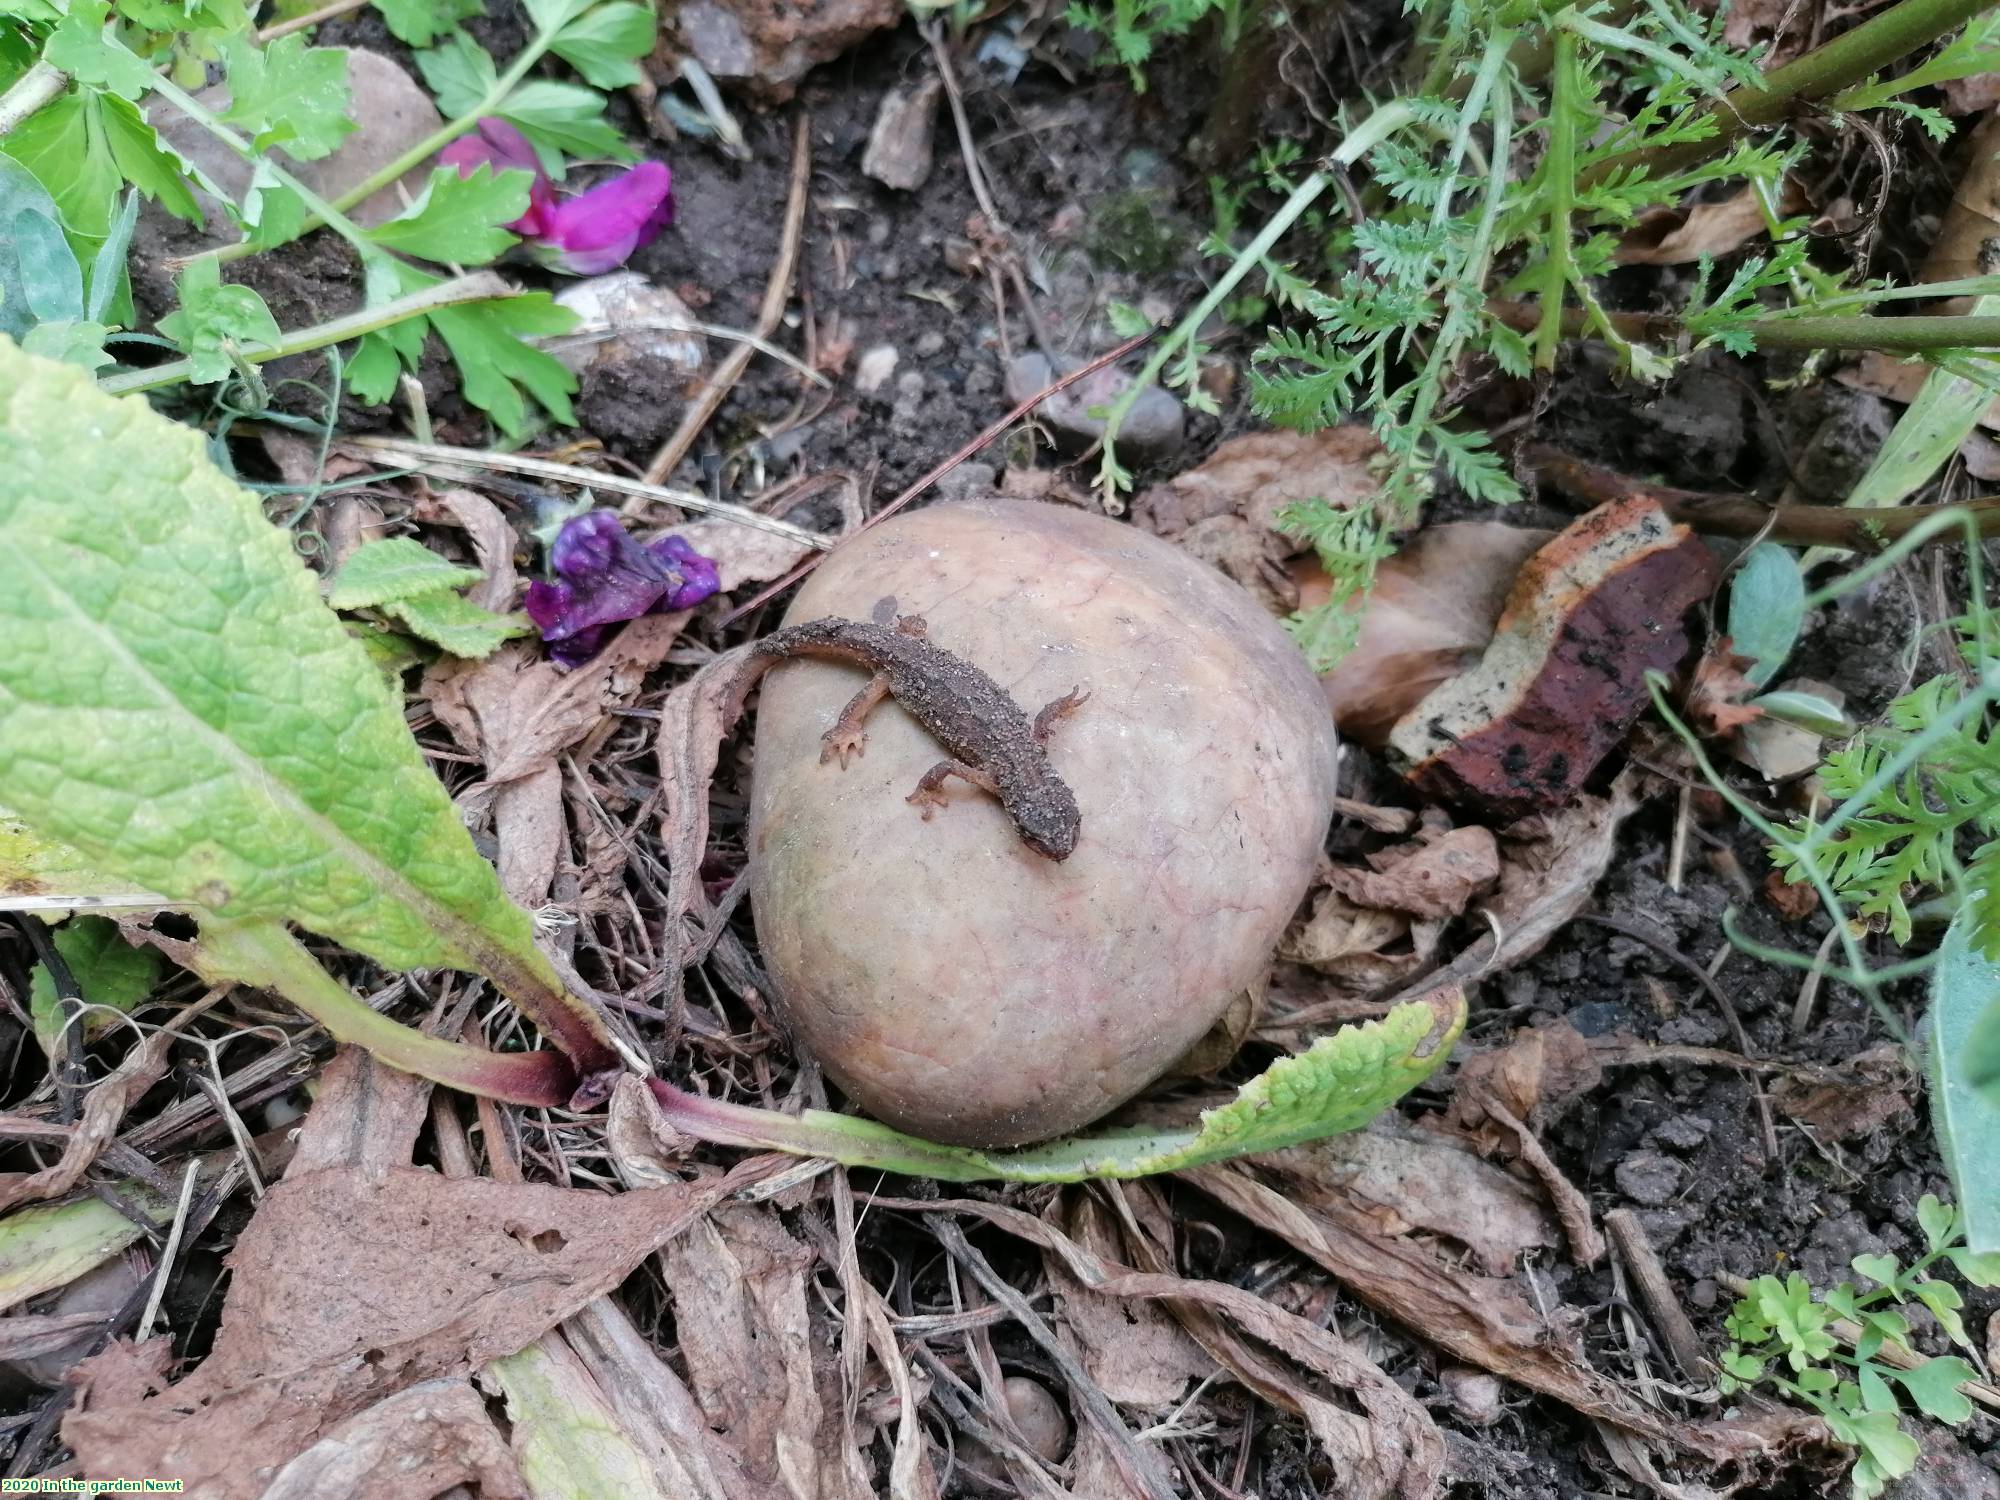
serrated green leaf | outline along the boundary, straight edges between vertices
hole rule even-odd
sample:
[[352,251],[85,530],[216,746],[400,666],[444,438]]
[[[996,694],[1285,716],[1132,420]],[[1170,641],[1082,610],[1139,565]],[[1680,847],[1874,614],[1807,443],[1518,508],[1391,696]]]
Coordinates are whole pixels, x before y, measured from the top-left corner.
[[475,113],[497,84],[497,68],[491,55],[468,35],[455,31],[441,46],[417,53],[416,61],[427,85],[435,97],[439,112],[449,119],[463,119]]
[[370,608],[424,594],[457,590],[477,581],[483,576],[479,569],[453,564],[411,537],[394,537],[371,540],[355,550],[329,582],[326,601],[335,609],[348,610]]
[[51,34],[44,48],[44,59],[77,82],[133,100],[149,92],[154,80],[152,68],[123,45],[107,40],[104,31],[111,10],[107,0],[71,0],[66,15]]
[[1973,1414],[1973,1404],[1959,1386],[1977,1379],[1977,1372],[1963,1359],[1957,1356],[1944,1356],[1930,1359],[1913,1370],[1892,1370],[1888,1372],[1907,1392],[1916,1406],[1933,1419],[1956,1425],[1969,1419]]
[[1112,330],[1119,338],[1128,338],[1150,331],[1154,325],[1151,319],[1138,308],[1117,299],[1106,302],[1105,315]]
[[524,615],[497,615],[453,593],[428,593],[391,601],[383,607],[415,635],[434,644],[451,655],[467,659],[479,659],[489,655],[505,642],[531,633],[532,627]]
[[143,117],[135,103],[114,96],[99,99],[95,124],[121,176],[144,195],[181,220],[199,225],[204,218],[181,160],[164,145],[153,126]]
[[654,1081],[653,1090],[667,1119],[678,1128],[711,1142],[784,1151],[948,1181],[1002,1180],[1047,1183],[1147,1176],[1275,1150],[1361,1127],[1439,1067],[1465,1023],[1463,993],[1452,989],[1396,1006],[1380,1020],[1343,1027],[1302,1054],[1281,1059],[1242,1088],[1231,1102],[1204,1112],[1197,1126],[1174,1129],[1129,1129],[1070,1138],[1013,1151],[989,1152],[930,1143],[863,1118],[810,1109],[793,1116],[683,1094]]
[[428,47],[439,37],[448,33],[462,20],[483,13],[482,0],[375,0],[375,6],[394,36],[413,48]]
[[259,47],[243,37],[230,37],[223,44],[231,102],[222,119],[250,133],[259,152],[274,145],[299,162],[313,160],[329,155],[357,125],[348,115],[347,53],[341,49],[310,47],[302,35],[296,32]]
[[520,241],[503,227],[526,213],[534,174],[515,170],[497,172],[483,163],[468,177],[451,167],[436,168],[418,200],[397,217],[367,232],[369,240],[386,248],[434,261],[463,265],[484,265]]
[[506,898],[406,729],[399,700],[318,595],[318,582],[255,500],[210,465],[201,434],[155,414],[142,399],[105,396],[79,371],[37,360],[0,344],[0,591],[0,797],[35,830],[68,844],[101,869],[231,919],[292,920],[397,969],[439,965],[549,976],[532,949],[530,918]]
[[246,233],[246,243],[253,248],[272,248],[295,240],[303,230],[307,213],[306,204],[295,189],[280,178],[273,163],[267,157],[259,157],[238,214]]
[[1955,917],[1941,946],[1931,978],[1931,1003],[1926,1023],[1934,1130],[1956,1189],[1957,1205],[1964,1218],[1966,1247],[1976,1254],[2000,1252],[2000,1177],[1993,1164],[2000,1161],[2000,1098],[1980,1089],[1968,1071],[1976,1034],[2000,999],[2000,965],[1979,952],[1972,941],[1976,915],[1970,906]]
[[247,286],[221,283],[219,264],[212,258],[198,258],[190,262],[178,282],[180,305],[157,325],[161,334],[173,340],[190,358],[190,381],[199,385],[224,380],[235,369],[232,353],[273,348],[283,336],[259,293]]
[[509,298],[442,309],[430,314],[429,323],[445,343],[460,371],[464,398],[489,414],[508,437],[523,437],[530,427],[523,389],[564,425],[575,425],[569,397],[577,388],[576,376],[552,356],[523,342],[524,338],[567,332],[576,325],[576,315],[558,305],[545,293],[531,293]]
[[603,89],[627,87],[642,80],[638,60],[648,57],[654,48],[656,20],[648,7],[625,0],[614,0],[610,3],[597,4],[563,26],[551,49],[574,67],[591,85]]
[[0,143],[0,152],[29,169],[57,203],[66,231],[94,245],[106,236],[123,177],[100,125],[102,95],[76,90],[61,97],[21,122]]
[[[115,922],[102,917],[79,917],[53,934],[54,946],[68,967],[82,1003],[127,1014],[150,995],[158,981],[160,967],[159,954],[150,948],[136,948],[123,939]],[[31,978],[30,1009],[36,1035],[45,1053],[53,1058],[59,1049],[66,1016],[51,976],[44,965],[36,964]],[[86,1040],[103,1033],[115,1023],[113,1017],[100,1013],[86,1013],[82,1023]]]
[[622,161],[631,159],[633,153],[617,130],[602,118],[606,99],[595,90],[581,85],[545,79],[531,80],[512,91],[495,113],[517,126],[538,149],[581,158],[607,158]]
[[1746,676],[1759,688],[1769,683],[1789,656],[1804,622],[1806,592],[1804,577],[1791,550],[1773,543],[1762,543],[1751,549],[1731,580],[1727,626],[1735,650],[1754,661]]

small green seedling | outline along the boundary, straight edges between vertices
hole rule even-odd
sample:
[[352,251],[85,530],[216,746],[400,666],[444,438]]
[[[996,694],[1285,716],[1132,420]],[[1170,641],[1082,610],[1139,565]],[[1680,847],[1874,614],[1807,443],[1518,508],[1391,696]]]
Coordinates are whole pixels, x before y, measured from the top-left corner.
[[1917,1207],[1926,1250],[1907,1268],[1891,1255],[1857,1255],[1851,1265],[1858,1276],[1877,1284],[1867,1291],[1844,1281],[1817,1299],[1804,1275],[1765,1275],[1752,1282],[1725,1322],[1733,1343],[1722,1356],[1724,1393],[1765,1385],[1820,1413],[1836,1439],[1858,1451],[1851,1484],[1855,1500],[1869,1500],[1915,1467],[1921,1448],[1902,1423],[1906,1410],[1953,1426],[1973,1416],[1973,1404],[1960,1387],[1979,1378],[1972,1364],[1958,1354],[1925,1358],[1907,1367],[1888,1358],[1888,1352],[1907,1353],[1910,1321],[1899,1308],[1913,1302],[1926,1308],[1954,1345],[1974,1349],[1959,1315],[1964,1299],[1956,1286],[1929,1274],[1941,1262],[1948,1262],[1974,1287],[2000,1286],[2000,1253],[1975,1254],[1963,1244],[1963,1219],[1954,1208],[1927,1194]]

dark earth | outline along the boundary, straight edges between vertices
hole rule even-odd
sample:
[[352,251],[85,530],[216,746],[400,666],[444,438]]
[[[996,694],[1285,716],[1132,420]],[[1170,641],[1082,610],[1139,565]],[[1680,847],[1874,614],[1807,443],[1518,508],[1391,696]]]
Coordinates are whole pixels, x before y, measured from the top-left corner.
[[[1699,1064],[1616,1068],[1542,1132],[1547,1147],[1597,1211],[1634,1208],[1708,1348],[1725,1346],[1726,1278],[1799,1268],[1821,1286],[1840,1279],[1854,1254],[1912,1249],[1921,1194],[1950,1195],[1916,1080],[1855,1069],[1855,1058],[1894,1039],[1890,1021],[1844,985],[1826,984],[1802,1035],[1791,1030],[1801,975],[1730,949],[1724,910],[1757,942],[1810,958],[1827,932],[1823,913],[1788,922],[1763,894],[1768,862],[1757,837],[1699,788],[1683,888],[1666,885],[1677,798],[1658,794],[1628,823],[1592,910],[1657,939],[1657,947],[1579,920],[1535,958],[1480,985],[1462,1052],[1502,1043],[1517,1027],[1559,1026],[1686,1047],[1731,1048],[1727,1021],[1661,946],[1717,973],[1758,1056],[1853,1078],[1857,1134],[1777,1116],[1778,1160],[1767,1160],[1748,1075]],[[928,49],[908,23],[812,72],[792,105],[765,111],[739,103],[750,159],[738,162],[698,139],[657,148],[674,170],[678,224],[632,262],[720,326],[750,327],[779,243],[794,108],[810,113],[814,174],[800,287],[779,341],[814,363],[840,338],[853,339],[831,391],[809,391],[784,367],[758,359],[670,482],[729,494],[796,473],[847,472],[876,506],[969,442],[1007,409],[1002,337],[986,276],[953,268],[977,209],[947,110],[939,111],[934,171],[915,192],[890,191],[861,174],[859,162],[883,90],[929,69]],[[965,105],[997,205],[1031,251],[1038,311],[1057,353],[1108,347],[1107,301],[1189,306],[1215,268],[1195,253],[1210,224],[1208,173],[1231,171],[1257,140],[1309,130],[1312,117],[1380,79],[1402,37],[1394,6],[1367,3],[1314,23],[1309,86],[1251,90],[1252,105],[1216,97],[1219,71],[1198,39],[1157,58],[1146,93],[1094,62],[1095,44],[1054,24],[1017,78],[967,68]],[[1837,501],[1895,416],[1879,399],[1825,383],[1768,390],[1735,361],[1697,361],[1657,393],[1619,387],[1595,351],[1582,350],[1546,388],[1488,380],[1470,403],[1483,421],[1673,485]],[[1459,1416],[1421,1329],[1399,1329],[1335,1292],[1325,1312],[1431,1408],[1450,1436],[1450,1495],[1529,1500],[1633,1493],[1600,1459],[1590,1425],[1558,1404],[1508,1389],[1498,1421],[1477,1427]],[[1919,560],[1818,616],[1794,666],[1847,692],[1849,713],[1865,720],[1906,685],[1946,666],[1933,630],[1959,581],[1955,564]],[[1252,1286],[1284,1274],[1312,1286],[1322,1273],[1189,1190],[1172,1190],[1196,1271]],[[339,241],[320,235],[298,250],[233,269],[258,285],[284,327],[342,312],[355,301],[354,266]],[[1876,271],[1909,273],[1949,192],[1957,165],[1910,129],[1876,249]],[[587,387],[577,408],[586,432],[638,467],[680,417],[679,390]],[[1555,1254],[1534,1268],[1548,1301],[1581,1310],[1592,1362],[1615,1377],[1629,1366],[1611,1278]],[[1902,1496],[2000,1497],[2000,1426],[1987,1413],[1939,1443],[1936,1470],[1901,1487]],[[1299,1425],[1266,1411],[1257,1417],[1244,1491],[1274,1498],[1328,1493]],[[1236,374],[1220,419],[1192,415],[1184,448],[1140,476],[1142,484],[1193,464],[1225,437],[1257,427],[1241,379],[1253,343],[1226,329],[1216,344]],[[915,1273],[896,1294],[919,1305],[942,1296],[939,1264],[896,1215],[862,1222],[862,1261]],[[946,481],[944,492],[989,486],[1003,466],[1057,462],[1030,429],[1016,429]],[[1213,1474],[1232,1475],[1247,1404],[1226,1382],[1208,1396],[1217,1430],[1190,1440]],[[1615,299],[1633,309],[1670,303],[1686,270],[1625,269],[1616,276]],[[425,373],[441,440],[482,441],[441,364]],[[1350,747],[1344,791],[1363,800],[1408,803],[1386,768]],[[400,50],[367,12],[322,28],[321,42]],[[993,1334],[1005,1366],[1056,1380],[1043,1354],[1002,1325]],[[894,374],[873,394],[852,387],[857,359],[880,344],[897,350]],[[179,1327],[213,1304],[212,1283],[193,1273],[176,1283]],[[1573,510],[1549,495],[1507,519],[1560,526]],[[1004,1235],[972,1231],[1002,1270],[1030,1264]],[[1919,988],[1893,992],[1894,1021],[1908,1029],[1922,1010]],[[520,31],[505,18],[474,27],[503,56]],[[1982,1331],[2000,1298],[1972,1291],[1965,1322]],[[1351,828],[1335,835],[1343,858],[1382,841]],[[1866,174],[1829,142],[1818,171]],[[352,432],[387,420],[349,402],[340,420]],[[1769,1496],[1845,1492],[1799,1476]],[[631,102],[614,99],[614,116],[632,139],[644,139]],[[1027,323],[1009,307],[1008,347],[1031,348]],[[773,628],[774,611],[732,626],[732,640]],[[1446,493],[1431,519],[1468,516],[1474,507]],[[174,232],[153,219],[153,257],[175,250]],[[162,309],[164,282],[140,282],[141,308]],[[1898,956],[1885,936],[1865,944],[1876,963]],[[223,1239],[195,1257],[212,1279]],[[1448,1076],[1413,1102],[1441,1106]]]

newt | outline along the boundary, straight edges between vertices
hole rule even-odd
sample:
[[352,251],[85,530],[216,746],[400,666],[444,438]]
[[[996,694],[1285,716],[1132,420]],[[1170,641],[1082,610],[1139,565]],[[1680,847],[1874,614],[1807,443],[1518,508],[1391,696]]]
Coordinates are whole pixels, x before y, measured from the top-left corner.
[[942,787],[954,776],[992,793],[1010,817],[1023,844],[1055,862],[1066,859],[1075,849],[1081,817],[1074,795],[1051,764],[1046,746],[1055,725],[1083,704],[1089,695],[1078,688],[1044,706],[1031,720],[1006,690],[978,667],[930,641],[922,617],[901,616],[890,626],[829,617],[783,628],[753,644],[727,701],[722,722],[729,725],[739,716],[754,684],[778,661],[796,656],[836,660],[863,666],[873,674],[822,737],[821,763],[836,759],[842,768],[866,749],[865,720],[885,698],[895,698],[950,754],[924,774],[907,799],[929,819],[937,807],[949,804]]

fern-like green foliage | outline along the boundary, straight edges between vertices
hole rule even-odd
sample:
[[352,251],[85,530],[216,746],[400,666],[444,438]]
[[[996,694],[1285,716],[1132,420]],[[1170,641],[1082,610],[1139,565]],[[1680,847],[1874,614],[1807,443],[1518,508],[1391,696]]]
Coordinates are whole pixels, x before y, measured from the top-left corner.
[[1823,825],[1801,820],[1793,829],[1796,841],[1773,848],[1773,860],[1793,884],[1807,879],[1815,866],[1838,897],[1861,917],[1880,918],[1899,942],[1908,942],[1913,927],[1909,901],[1919,894],[1959,885],[1966,893],[1974,945],[1990,957],[2000,957],[2000,757],[2000,745],[1981,710],[1988,698],[1970,698],[1958,678],[1941,675],[1892,703],[1883,724],[1828,754],[1820,770],[1820,783],[1839,811]]

